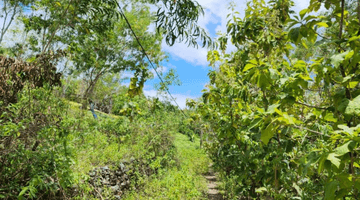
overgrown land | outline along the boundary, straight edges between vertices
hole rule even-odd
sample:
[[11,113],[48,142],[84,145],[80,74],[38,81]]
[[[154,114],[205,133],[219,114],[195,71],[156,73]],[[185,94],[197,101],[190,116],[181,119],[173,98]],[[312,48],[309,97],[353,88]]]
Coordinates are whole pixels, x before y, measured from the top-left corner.
[[[360,199],[360,66],[360,0],[309,0],[309,7],[298,12],[293,11],[297,6],[290,0],[249,0],[244,13],[239,14],[234,3],[230,4],[226,32],[213,39],[196,23],[204,10],[196,1],[190,0],[61,0],[57,1],[39,0],[3,0],[1,18],[4,22],[0,27],[0,167],[0,198],[5,199],[205,199],[215,197],[209,195],[205,175],[214,169],[221,182],[218,188],[226,199],[346,199]],[[187,109],[181,109],[171,103],[172,99],[146,97],[143,93],[146,81],[158,76],[163,80],[156,87],[160,94],[169,93],[168,86],[181,83],[174,69],[162,74],[161,66],[169,56],[161,49],[162,40],[171,46],[176,42],[183,42],[191,46],[209,47],[208,59],[211,69],[208,74],[210,80],[201,98],[187,101]],[[233,51],[227,49],[231,43]],[[148,29],[155,25],[156,30]]]

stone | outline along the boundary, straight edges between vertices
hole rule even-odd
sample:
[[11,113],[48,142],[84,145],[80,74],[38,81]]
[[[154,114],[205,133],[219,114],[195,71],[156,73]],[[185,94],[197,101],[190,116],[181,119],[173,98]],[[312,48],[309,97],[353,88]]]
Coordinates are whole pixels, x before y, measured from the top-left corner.
[[96,171],[91,171],[89,174],[90,177],[95,177],[96,175]]
[[123,182],[120,184],[121,188],[125,188],[127,186],[126,182]]
[[122,162],[121,164],[120,162],[119,167],[121,170],[122,171],[126,170],[125,169],[125,166]]
[[125,180],[129,179],[128,178],[128,175],[126,174],[125,174],[121,177]]
[[117,193],[120,189],[121,188],[117,185],[111,187],[112,191]]
[[102,179],[102,184],[105,185],[110,185],[110,182],[108,180],[104,179],[103,181]]

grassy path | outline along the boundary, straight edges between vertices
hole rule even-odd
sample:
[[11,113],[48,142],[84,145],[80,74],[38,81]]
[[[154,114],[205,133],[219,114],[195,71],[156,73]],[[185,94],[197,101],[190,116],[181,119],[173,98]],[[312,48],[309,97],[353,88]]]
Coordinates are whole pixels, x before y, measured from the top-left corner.
[[207,196],[209,200],[222,200],[224,199],[222,194],[221,194],[219,189],[218,188],[219,183],[217,179],[216,175],[210,166],[208,174],[207,174],[204,176],[207,180],[208,184],[207,185],[208,189]]
[[200,141],[196,138],[195,142],[190,142],[187,136],[180,134],[175,134],[175,142],[177,162],[175,166],[169,169],[163,170],[157,175],[147,182],[144,189],[139,193],[132,192],[126,199],[207,199],[208,195],[208,182],[204,176],[209,170],[209,165],[210,161],[206,154],[199,146]]

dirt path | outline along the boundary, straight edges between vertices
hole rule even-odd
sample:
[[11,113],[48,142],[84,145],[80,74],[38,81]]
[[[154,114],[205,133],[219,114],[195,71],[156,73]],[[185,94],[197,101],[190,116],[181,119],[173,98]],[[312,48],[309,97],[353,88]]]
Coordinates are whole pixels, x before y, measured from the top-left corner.
[[204,176],[207,180],[208,182],[207,187],[208,185],[208,199],[211,200],[224,200],[224,199],[218,188],[218,184],[216,175],[210,165],[209,173]]

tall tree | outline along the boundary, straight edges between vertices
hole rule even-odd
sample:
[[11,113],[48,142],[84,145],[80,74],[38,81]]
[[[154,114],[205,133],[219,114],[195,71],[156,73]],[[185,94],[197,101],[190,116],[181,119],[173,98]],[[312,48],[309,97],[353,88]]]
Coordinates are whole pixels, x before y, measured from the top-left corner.
[[[86,99],[90,97],[96,84],[100,77],[107,73],[116,73],[126,71],[124,70],[135,72],[135,77],[131,80],[131,84],[135,86],[131,92],[139,93],[142,89],[144,82],[153,75],[150,73],[147,60],[135,38],[131,35],[131,31],[125,21],[119,21],[115,20],[113,28],[102,32],[97,32],[89,30],[90,34],[85,30],[89,24],[85,21],[72,29],[63,37],[62,42],[70,44],[68,48],[71,55],[70,59],[73,61],[75,72],[83,74],[88,83],[87,88],[82,97]],[[135,33],[142,43],[142,46],[146,49],[146,53],[155,65],[159,65],[161,61],[165,58],[165,54],[161,50],[161,42],[162,38],[160,34],[148,32],[148,28],[152,19],[149,7],[143,4],[127,2],[128,5],[131,5],[131,10],[126,11],[125,14],[132,26]],[[92,23],[107,23],[103,21],[95,21]],[[141,80],[136,80],[138,76]]]

